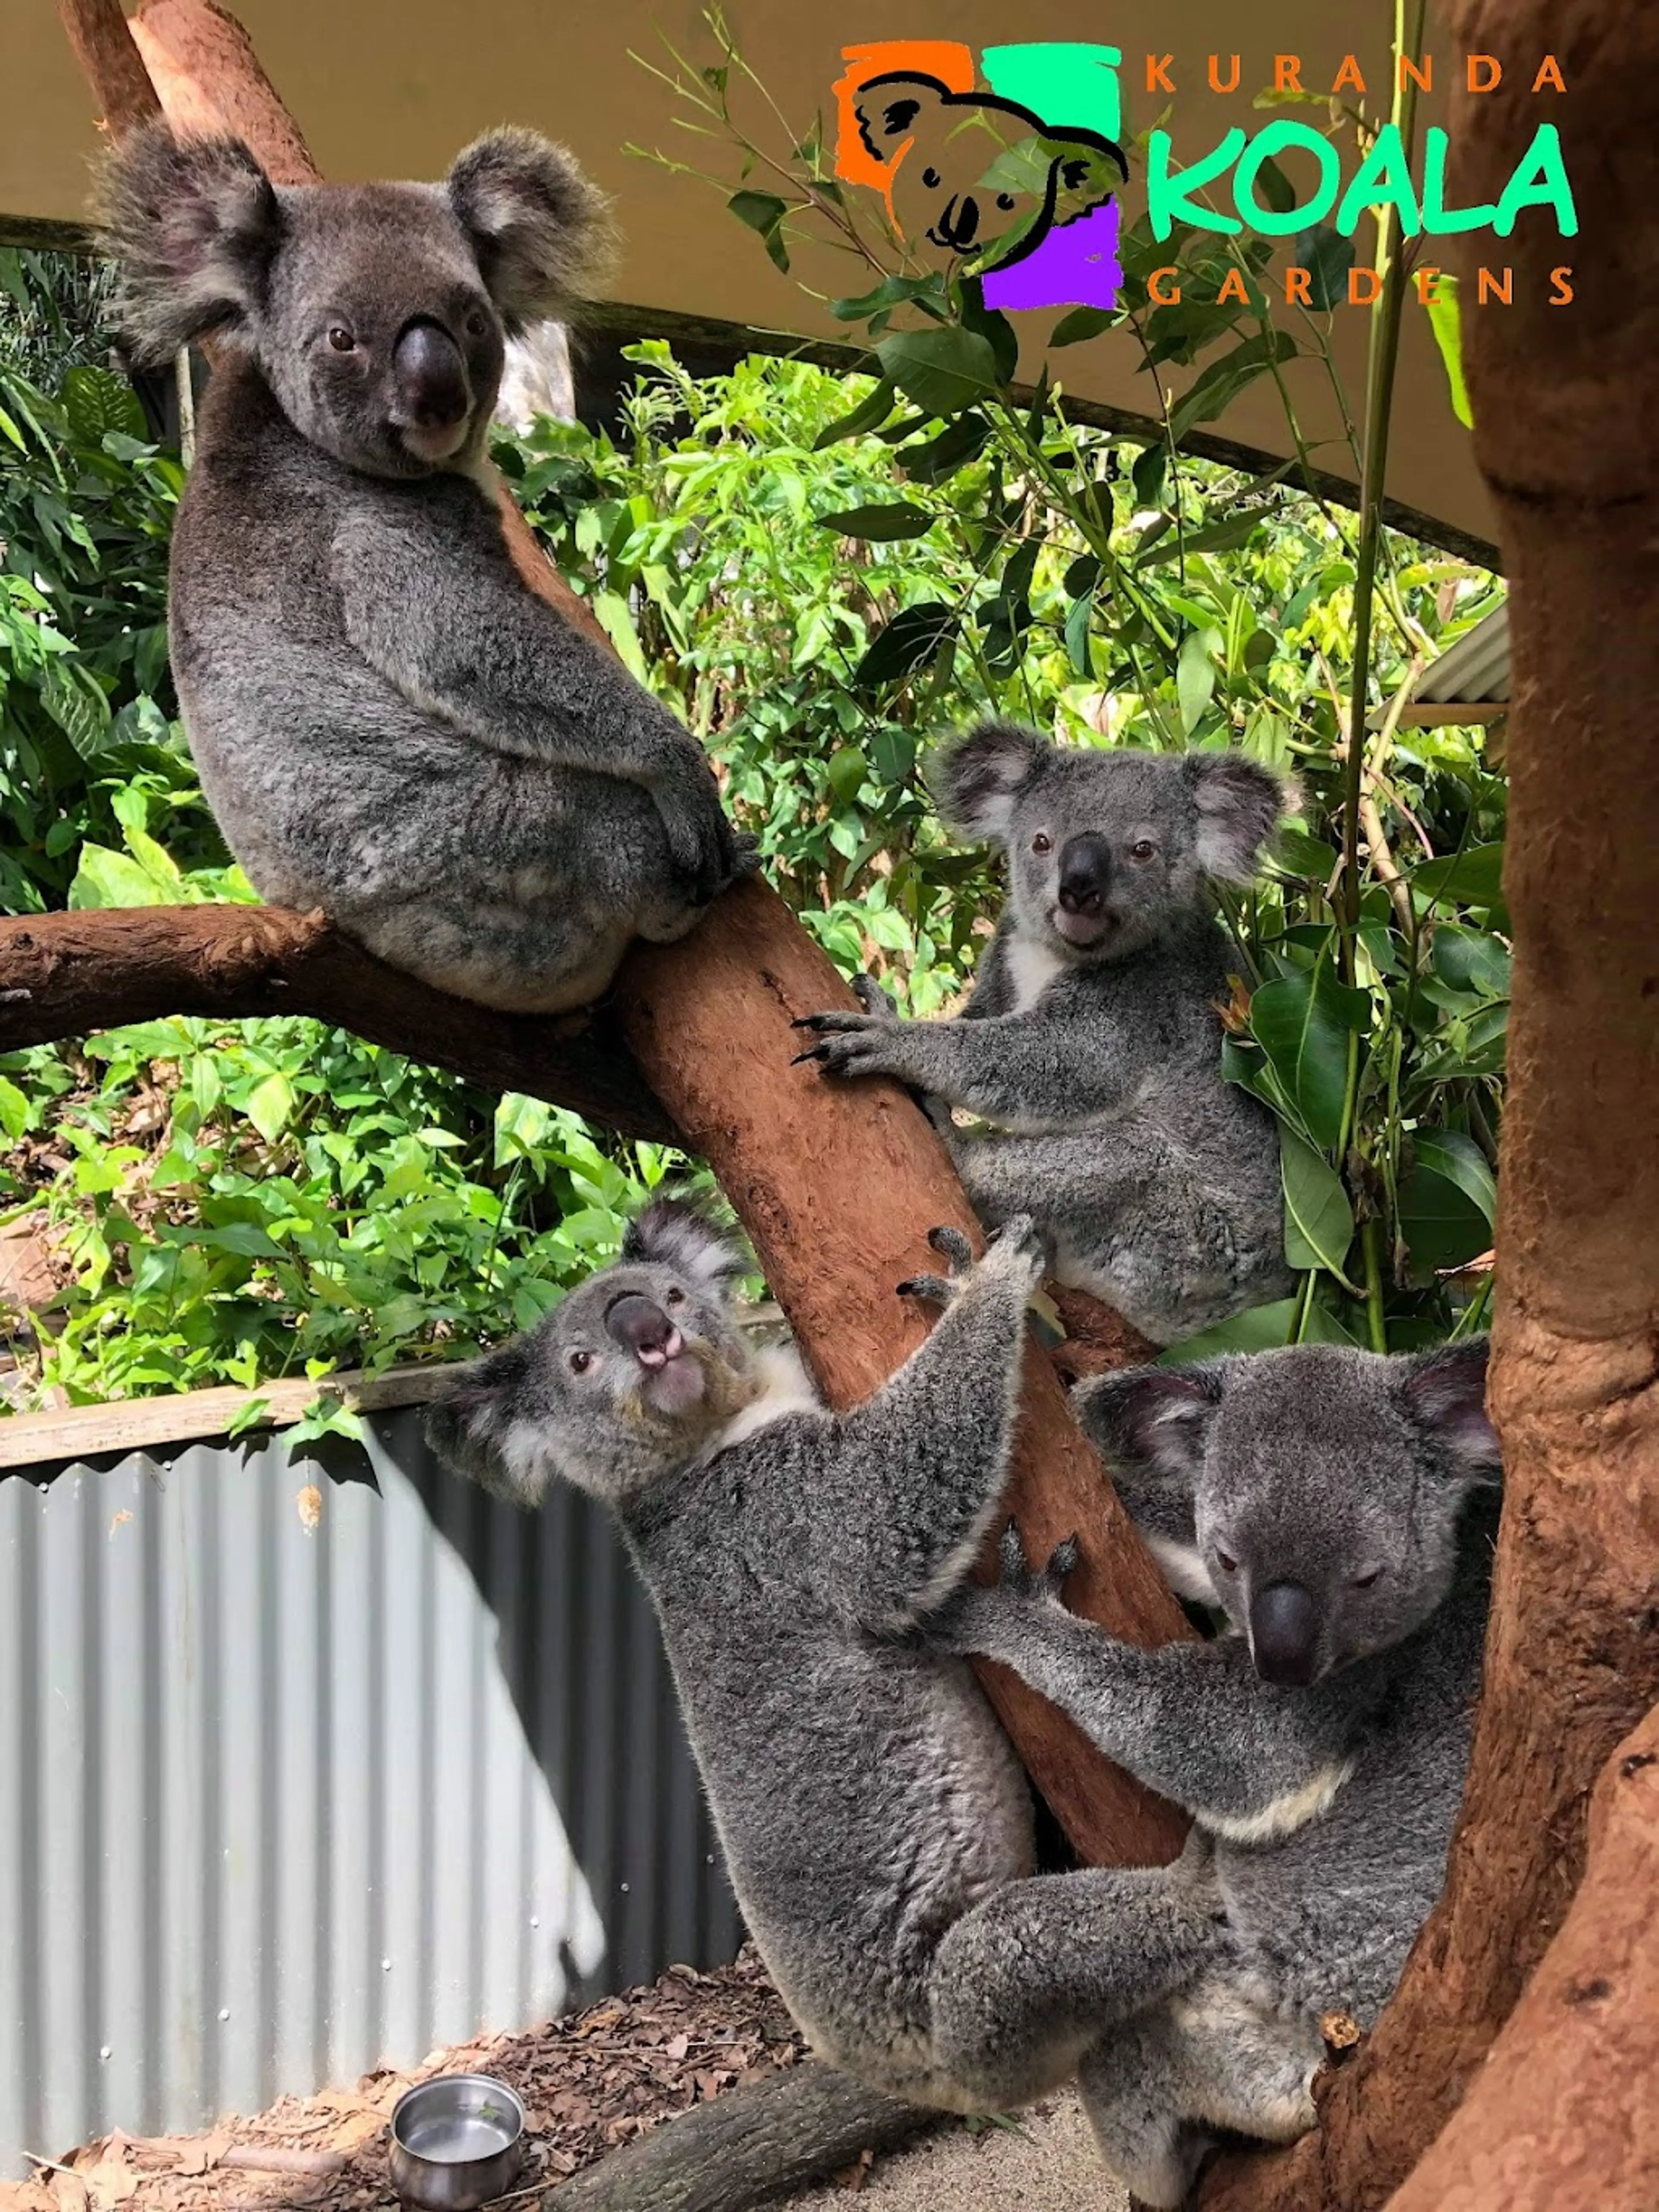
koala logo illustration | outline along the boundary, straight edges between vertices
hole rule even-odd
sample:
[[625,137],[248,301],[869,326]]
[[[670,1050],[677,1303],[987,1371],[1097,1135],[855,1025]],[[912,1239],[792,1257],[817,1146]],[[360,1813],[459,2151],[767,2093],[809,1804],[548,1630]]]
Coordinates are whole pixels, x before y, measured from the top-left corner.
[[1006,267],[1036,252],[1051,230],[1106,204],[1127,171],[1122,150],[1101,133],[1082,130],[1052,130],[1028,108],[990,94],[954,92],[930,76],[893,73],[874,78],[860,88],[854,107],[861,143],[872,159],[890,171],[895,219],[906,239],[923,238],[942,251],[969,256],[1017,234],[1018,244],[999,264]]
[[863,150],[887,173],[890,204],[901,234],[956,255],[972,256],[1012,240],[997,261],[1000,270],[1031,258],[1055,230],[1109,205],[1127,168],[1121,149],[1102,133],[1085,129],[1052,129],[1029,108],[988,94],[952,91],[937,76],[895,72],[872,78],[856,90],[853,108]]

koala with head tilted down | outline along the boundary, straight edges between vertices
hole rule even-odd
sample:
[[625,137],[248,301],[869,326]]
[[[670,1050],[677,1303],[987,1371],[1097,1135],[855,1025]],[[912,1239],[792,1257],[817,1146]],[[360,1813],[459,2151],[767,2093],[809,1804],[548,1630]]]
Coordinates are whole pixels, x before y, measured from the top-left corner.
[[[900,1286],[946,1307],[928,1340],[870,1401],[841,1415],[817,1404],[796,1360],[746,1348],[727,1297],[742,1259],[695,1212],[659,1202],[629,1230],[621,1261],[573,1291],[537,1328],[478,1363],[428,1419],[433,1447],[459,1469],[527,1505],[562,1476],[610,1506],[655,1605],[693,1747],[747,1925],[796,2020],[830,2063],[883,2092],[953,2110],[999,2111],[1060,2084],[1098,2037],[1188,1980],[1213,1942],[1218,1907],[1208,1892],[1162,1872],[1110,1869],[1035,1877],[1031,1806],[1022,1771],[965,1662],[917,1646],[918,1625],[966,1577],[994,1516],[1008,1469],[1028,1300],[1041,1270],[1029,1223],[1012,1220],[977,1266],[951,1231],[934,1232],[952,1270]],[[1133,1948],[1115,1937],[1126,1911],[1139,1930]]]
[[935,1112],[969,1196],[987,1223],[1029,1212],[1047,1239],[1058,1279],[1102,1297],[1154,1342],[1169,1343],[1288,1291],[1277,1134],[1270,1110],[1220,1074],[1220,1015],[1237,957],[1213,914],[1212,884],[1248,883],[1286,798],[1276,776],[1237,752],[1177,755],[1057,747],[1024,728],[989,722],[943,750],[935,778],[945,817],[961,830],[1004,846],[1009,859],[1008,900],[963,1016],[933,1022],[902,1021],[868,978],[854,986],[868,1011],[805,1017],[823,1041],[801,1055],[833,1076],[890,1075],[991,1127],[967,1133]]
[[208,337],[218,344],[172,552],[169,639],[180,705],[205,793],[231,848],[265,898],[327,913],[371,951],[445,990],[510,1011],[553,1011],[591,1001],[605,988],[630,939],[678,939],[745,862],[702,748],[605,650],[559,618],[514,570],[483,455],[507,335],[565,307],[604,236],[603,205],[566,153],[527,131],[498,130],[462,152],[444,183],[276,188],[240,141],[177,142],[156,125],[127,139],[109,165],[104,220],[125,274],[125,325],[134,359],[156,364]]
[[[1108,2165],[1149,2205],[1180,2204],[1218,2130],[1287,2141],[1314,2124],[1310,2083],[1322,2057],[1321,2019],[1337,2012],[1368,2028],[1393,1989],[1418,1929],[1439,1893],[1467,1765],[1487,1607],[1500,1453],[1483,1407],[1486,1346],[1472,1342],[1408,1357],[1314,1346],[1105,1376],[1079,1386],[1073,1401],[1142,1531],[1182,1593],[1222,1609],[1227,1631],[1214,1642],[1146,1650],[1122,1644],[1065,1610],[1058,1595],[1066,1551],[1033,1573],[1010,1531],[1001,1586],[960,1590],[926,1632],[936,1648],[1000,1660],[1069,1714],[1109,1757],[1194,1814],[1195,1833],[1180,1871],[1148,1878],[1206,1891],[1221,1909],[1185,1983],[1154,2000],[1083,2058],[1079,2087]],[[1126,1914],[1115,1936],[1133,1956],[1142,1931]]]

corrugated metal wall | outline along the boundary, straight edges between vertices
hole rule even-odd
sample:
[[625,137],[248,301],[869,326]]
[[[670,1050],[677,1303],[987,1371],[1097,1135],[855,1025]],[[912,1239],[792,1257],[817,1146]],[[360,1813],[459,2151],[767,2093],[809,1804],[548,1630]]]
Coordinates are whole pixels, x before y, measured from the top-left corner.
[[651,1610],[605,1516],[562,1486],[532,1519],[444,1474],[426,1453],[413,1411],[376,1419],[368,1450],[332,1442],[289,1460],[280,1444],[220,1445],[0,1480],[0,2172],[21,2172],[24,2148],[51,2155],[113,2126],[145,2133],[191,2128],[490,2030],[526,2027],[594,1993],[650,1978],[673,1960],[708,1965],[732,1957],[741,1932],[679,1723]]

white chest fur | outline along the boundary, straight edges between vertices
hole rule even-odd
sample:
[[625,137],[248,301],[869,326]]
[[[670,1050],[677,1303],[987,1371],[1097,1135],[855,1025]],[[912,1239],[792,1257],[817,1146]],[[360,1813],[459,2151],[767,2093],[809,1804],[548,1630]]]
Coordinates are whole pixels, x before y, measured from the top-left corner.
[[1011,943],[1004,957],[1014,994],[1013,1012],[1024,1012],[1034,1006],[1047,986],[1066,965],[1062,957],[1048,947],[1017,939]]
[[778,1419],[797,1413],[821,1410],[821,1401],[793,1343],[764,1346],[755,1356],[755,1366],[762,1384],[760,1393],[713,1439],[705,1455],[708,1457],[742,1441]]

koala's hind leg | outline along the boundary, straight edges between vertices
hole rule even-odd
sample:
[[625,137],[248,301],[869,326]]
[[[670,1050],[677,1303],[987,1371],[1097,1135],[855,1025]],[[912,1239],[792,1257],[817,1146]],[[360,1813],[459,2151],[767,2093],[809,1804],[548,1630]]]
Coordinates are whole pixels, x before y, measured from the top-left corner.
[[1013,1881],[975,1907],[947,1930],[936,1955],[928,1984],[934,2048],[939,2065],[982,2110],[1005,2109],[1041,2094],[1068,2077],[1105,2029],[1131,2018],[1199,1975],[1226,1946],[1224,1912],[1212,1882],[1191,1877],[1185,1860],[1175,1869],[1099,1869]]
[[950,1146],[969,1198],[988,1225],[1012,1209],[1032,1212],[1053,1253],[1058,1279],[1101,1297],[1155,1343],[1170,1343],[1280,1294],[1290,1286],[1282,1258],[1282,1225],[1274,1210],[1240,1201],[1207,1184],[1198,1164],[1160,1132],[1130,1120],[1106,1126],[1032,1136],[957,1133]]
[[1150,2206],[1176,2208],[1186,2201],[1206,2156],[1224,2130],[1281,2143],[1292,2141],[1315,2124],[1310,2084],[1322,2053],[1310,2026],[1256,2003],[1224,1973],[1205,1975],[1100,2041],[1079,2064],[1079,2089],[1104,2162],[1133,2194]]

